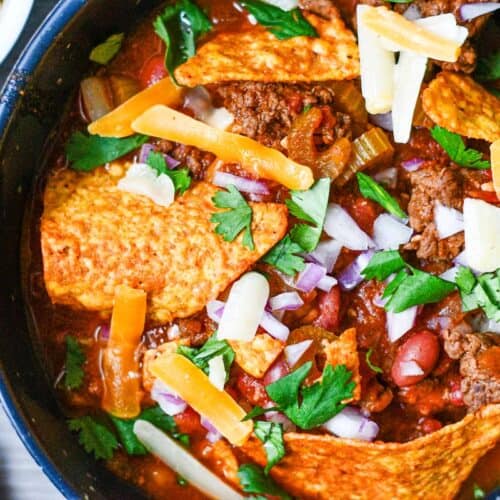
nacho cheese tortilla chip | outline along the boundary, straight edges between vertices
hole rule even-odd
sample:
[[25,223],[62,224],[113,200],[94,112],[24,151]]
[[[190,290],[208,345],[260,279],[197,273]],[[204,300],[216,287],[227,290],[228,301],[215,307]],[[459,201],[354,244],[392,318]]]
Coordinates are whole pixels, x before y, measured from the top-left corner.
[[[500,437],[500,404],[488,406],[476,413],[466,416],[462,421],[445,427],[436,432],[407,443],[371,443],[353,440],[341,439],[328,435],[285,433],[286,456],[270,471],[273,478],[291,494],[302,499],[352,499],[381,500],[394,499],[451,500],[458,491],[461,484],[468,476],[479,458],[495,445]],[[267,463],[261,442],[253,438],[243,448],[244,454],[261,465]]]
[[306,12],[305,16],[316,29],[320,37],[314,38],[303,36],[280,40],[260,26],[256,26],[249,30],[235,33],[221,33],[201,47],[195,56],[177,69],[175,73],[178,83],[191,87],[226,81],[236,81],[240,80],[270,82],[344,80],[356,78],[359,74],[359,57],[355,36],[345,25],[336,9],[331,9],[331,17],[327,20]]
[[435,78],[423,92],[422,102],[425,113],[434,122],[450,131],[469,138],[481,139],[492,142],[500,138],[500,100],[469,77],[458,73],[443,71]]
[[242,245],[242,234],[233,242],[225,242],[214,230],[214,225],[210,220],[212,214],[220,210],[213,206],[212,198],[219,188],[201,181],[167,208],[157,205],[148,198],[117,190],[117,183],[126,168],[122,167],[120,175],[114,176],[103,168],[82,174],[69,170],[60,171],[49,178],[44,199],[44,211],[41,223],[41,238],[46,288],[53,302],[96,311],[111,311],[116,286],[123,284],[146,291],[148,295],[148,312],[155,321],[169,322],[176,318],[189,316],[203,309],[206,303],[214,299],[282,238],[287,230],[287,208],[283,205],[268,203],[251,203],[253,211],[252,230],[255,246],[254,252]]

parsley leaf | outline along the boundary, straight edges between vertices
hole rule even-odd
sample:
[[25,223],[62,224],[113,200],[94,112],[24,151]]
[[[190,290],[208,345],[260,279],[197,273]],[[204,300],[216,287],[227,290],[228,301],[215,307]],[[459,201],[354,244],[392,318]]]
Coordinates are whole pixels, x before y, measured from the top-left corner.
[[461,291],[467,294],[471,293],[476,283],[476,279],[474,275],[471,270],[463,266],[460,266],[455,277],[455,282]]
[[407,215],[400,207],[396,199],[389,194],[383,187],[366,174],[359,172],[356,174],[360,191],[363,196],[376,202],[384,208],[385,210],[393,215],[402,219],[407,219]]
[[312,224],[312,226],[305,224],[298,224],[293,227],[290,233],[291,240],[299,245],[304,250],[310,252],[314,250],[317,246],[322,232],[328,206],[330,187],[330,179],[324,178],[318,180],[309,190],[303,191],[290,191],[291,199],[287,200],[286,203],[290,213],[296,217]]
[[285,274],[292,276],[301,271],[305,268],[304,258],[297,254],[303,253],[303,249],[298,244],[293,242],[289,234],[282,239],[261,259],[265,262],[273,266]]
[[250,206],[234,185],[229,185],[226,191],[222,190],[216,193],[212,200],[215,206],[219,208],[229,208],[227,211],[213,214],[210,221],[216,224],[215,232],[223,237],[224,241],[234,241],[239,234],[244,230],[243,245],[253,251],[255,247],[251,232],[252,210]]
[[266,475],[262,469],[256,465],[252,464],[244,464],[239,467],[238,475],[242,488],[245,493],[254,493],[275,496],[285,500],[292,500],[292,497],[289,495],[276,484],[271,477]]
[[71,166],[74,170],[83,171],[91,171],[97,167],[119,158],[138,148],[148,140],[148,136],[138,135],[120,139],[103,137],[95,135],[87,135],[81,132],[76,132],[70,138],[65,148],[67,159],[71,162]]
[[391,297],[395,292],[399,286],[406,278],[408,274],[405,268],[399,271],[386,287],[382,296],[383,299],[387,299]]
[[[351,398],[355,385],[351,380],[352,373],[343,365],[332,366],[326,364],[323,374],[322,379],[309,386],[301,386],[312,368],[312,362],[308,362],[290,374],[267,386],[266,391],[273,401],[277,403],[281,410],[299,427],[306,430],[319,426],[340,412],[345,406],[342,401]],[[303,401],[299,403],[299,391]]]
[[486,57],[479,58],[474,76],[478,81],[485,82],[500,79],[500,50],[498,50]]
[[376,373],[383,373],[383,370],[379,367],[375,365],[371,362],[371,357],[373,350],[371,347],[366,353],[365,358],[367,364],[372,371]]
[[262,25],[280,40],[301,36],[318,37],[318,34],[316,30],[301,13],[300,9],[296,8],[289,11],[283,10],[275,6],[259,0],[240,0],[239,3]]
[[161,15],[156,18],[153,24],[156,34],[163,40],[166,45],[165,65],[174,82],[175,80],[174,71],[179,66],[196,54],[196,42],[203,35],[207,33],[212,29],[212,25],[209,19],[203,11],[192,0],[179,0],[173,5],[167,6]]
[[259,440],[263,442],[267,460],[267,464],[264,470],[265,474],[268,474],[271,468],[285,456],[285,450],[283,436],[283,429],[281,424],[264,421],[257,421],[254,425],[254,433]]
[[65,369],[64,384],[67,389],[77,389],[82,385],[84,377],[84,371],[82,367],[86,359],[86,358],[77,340],[73,337],[68,335],[66,338],[66,356]]
[[482,159],[482,153],[471,148],[466,149],[464,141],[459,135],[449,131],[439,126],[435,125],[431,130],[431,135],[447,153],[452,161],[461,166],[469,168],[480,169],[487,169],[491,167],[488,161]]
[[371,259],[367,266],[361,271],[361,275],[366,279],[371,279],[375,278],[380,281],[384,280],[394,273],[404,268],[406,264],[397,250],[390,250],[376,253]]
[[187,168],[170,170],[162,153],[155,152],[151,152],[147,159],[147,164],[156,171],[159,175],[164,174],[171,178],[176,192],[182,194],[190,187],[192,179],[189,174],[189,170]]
[[134,425],[137,420],[146,420],[158,428],[166,432],[186,446],[189,446],[189,436],[179,432],[176,424],[174,418],[167,414],[158,406],[144,409],[138,417],[131,419],[122,419],[111,415],[111,419],[117,431],[121,441],[126,451],[130,455],[144,455],[148,453],[147,449],[143,445],[137,438],[133,430]]
[[99,64],[104,65],[108,64],[116,55],[120,51],[124,37],[124,33],[120,33],[118,34],[114,34],[109,37],[102,43],[96,46],[91,52],[89,58],[90,60]]
[[89,416],[72,419],[67,423],[71,431],[79,432],[79,441],[87,453],[93,453],[96,459],[103,459],[108,460],[112,458],[114,450],[118,448],[118,441],[112,432],[105,426],[97,422]]
[[234,351],[226,340],[218,340],[216,334],[213,334],[201,348],[194,348],[181,345],[178,347],[177,352],[187,358],[206,373],[208,376],[209,372],[209,361],[218,356],[222,355],[226,372],[226,376],[229,377],[230,369],[235,357]]
[[476,483],[474,483],[473,488],[473,496],[474,500],[480,500],[485,498],[487,496],[486,495],[483,489],[479,487],[480,486]]

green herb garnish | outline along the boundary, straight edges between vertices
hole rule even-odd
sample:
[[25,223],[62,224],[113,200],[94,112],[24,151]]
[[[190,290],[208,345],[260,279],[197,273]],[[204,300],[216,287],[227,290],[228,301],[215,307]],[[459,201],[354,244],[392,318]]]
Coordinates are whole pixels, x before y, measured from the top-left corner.
[[65,148],[67,157],[71,164],[71,168],[80,171],[90,171],[97,167],[122,157],[127,154],[143,145],[148,140],[148,136],[138,135],[120,139],[114,138],[108,138],[95,135],[87,135],[81,132],[76,132],[70,138]]
[[491,54],[486,57],[479,58],[477,63],[477,67],[475,73],[475,79],[479,81],[484,82],[492,81],[500,79],[500,50],[498,50]]
[[407,219],[407,215],[400,207],[396,199],[389,194],[384,188],[370,177],[363,173],[359,172],[356,174],[360,191],[363,196],[376,202],[384,208],[385,210],[393,215],[402,219]]
[[376,253],[371,259],[368,265],[361,271],[361,275],[366,279],[371,279],[375,278],[380,281],[384,280],[394,273],[405,267],[406,264],[397,250],[389,250]]
[[256,465],[252,464],[244,464],[239,467],[238,474],[242,489],[246,493],[254,493],[275,496],[285,500],[292,500],[292,497],[276,484],[270,476],[266,475],[262,469]]
[[161,15],[156,18],[153,24],[156,33],[163,40],[166,45],[165,65],[171,77],[175,82],[174,70],[196,54],[196,42],[203,35],[211,31],[212,24],[204,12],[192,0],[179,0],[173,5],[167,6]]
[[452,161],[461,166],[476,169],[486,169],[490,168],[489,162],[483,159],[482,153],[472,148],[466,148],[464,141],[459,135],[449,131],[439,126],[435,125],[431,130],[431,135],[447,153]]
[[365,358],[367,364],[372,371],[376,373],[383,373],[383,370],[379,367],[375,365],[371,362],[371,357],[373,350],[371,347],[366,353]]
[[292,241],[290,235],[286,235],[283,239],[276,244],[262,259],[265,262],[273,266],[285,274],[292,276],[301,271],[305,268],[305,263],[303,257],[298,255],[304,251],[301,246]]
[[251,231],[252,213],[252,209],[241,194],[234,185],[229,185],[226,191],[222,190],[216,193],[212,200],[215,206],[219,208],[226,208],[230,210],[213,214],[210,221],[216,224],[215,232],[223,237],[224,241],[233,242],[239,234],[244,230],[243,245],[251,250],[255,250],[255,247]]
[[108,64],[117,54],[120,51],[124,37],[124,33],[117,34],[113,34],[102,43],[96,46],[91,52],[89,58],[90,60],[99,64],[104,65]]
[[112,458],[114,452],[118,447],[118,441],[112,432],[105,426],[97,422],[91,416],[86,416],[78,418],[72,419],[67,423],[71,431],[79,432],[79,441],[87,453],[93,453],[95,458],[108,460]]
[[298,8],[287,11],[281,9],[275,6],[259,0],[240,0],[239,2],[250,14],[254,16],[258,23],[263,26],[280,40],[301,36],[318,37],[317,31],[306,19]]
[[192,179],[189,174],[189,170],[187,168],[177,169],[169,169],[163,154],[156,152],[151,152],[147,159],[147,164],[156,171],[159,175],[164,174],[171,178],[176,192],[182,194],[190,187]]
[[285,450],[283,436],[283,429],[281,424],[264,421],[256,421],[254,425],[254,432],[256,436],[263,444],[267,459],[267,464],[264,470],[265,474],[268,474],[271,468],[285,456]]
[[66,357],[65,368],[64,383],[65,387],[72,390],[77,389],[82,385],[84,377],[84,371],[82,367],[86,359],[85,355],[77,340],[73,337],[68,335],[66,338]]
[[485,498],[487,496],[486,495],[483,489],[479,487],[480,486],[476,483],[474,483],[473,488],[473,498],[476,500],[480,500]]
[[253,419],[272,411],[279,411],[279,408],[277,407],[264,408],[259,406],[255,406],[242,420],[243,421],[253,420]]

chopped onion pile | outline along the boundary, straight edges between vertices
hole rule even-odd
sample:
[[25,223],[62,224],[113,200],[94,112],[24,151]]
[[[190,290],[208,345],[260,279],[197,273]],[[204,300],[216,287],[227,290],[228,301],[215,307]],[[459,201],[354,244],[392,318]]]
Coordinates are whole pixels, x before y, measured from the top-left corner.
[[413,360],[408,360],[410,361],[405,361],[401,362],[400,367],[400,372],[403,377],[412,376],[417,376],[424,375],[424,372],[425,373],[417,362]]
[[289,367],[293,368],[300,359],[309,348],[313,341],[311,340],[307,340],[286,346],[284,350],[285,357]]
[[373,421],[368,418],[359,410],[353,407],[347,407],[331,419],[322,425],[327,431],[339,437],[349,439],[355,439],[367,441],[373,441],[379,433],[379,426]]
[[408,242],[413,234],[413,230],[398,219],[388,214],[382,214],[375,220],[373,229],[374,239],[378,249],[385,250],[393,250],[398,249],[400,245]]
[[157,175],[156,171],[148,165],[143,163],[135,163],[130,166],[127,172],[126,176],[120,179],[117,186],[119,190],[128,192],[134,194],[146,196],[160,206],[167,207],[173,203],[175,198],[175,188],[173,182],[170,177],[164,174]]
[[488,14],[500,9],[500,4],[497,2],[480,2],[476,3],[468,3],[461,5],[459,10],[461,18],[465,21],[469,21],[481,16]]
[[238,191],[254,194],[267,195],[270,193],[268,186],[265,182],[253,180],[238,176],[225,172],[217,171],[214,176],[213,181],[214,185],[225,188],[230,185],[234,185]]
[[332,240],[324,241],[320,242],[314,251],[308,254],[308,258],[314,262],[318,263],[326,268],[327,273],[331,273],[339,256],[342,249],[342,244],[335,240],[331,239]]
[[151,399],[157,402],[162,410],[167,414],[171,416],[174,416],[183,412],[187,409],[187,403],[181,398],[175,394],[160,380],[156,378],[151,391]]
[[304,303],[300,296],[297,292],[286,292],[275,296],[270,299],[269,304],[270,308],[274,311],[290,310],[294,310],[298,309],[304,305]]
[[[147,161],[151,152],[155,152],[156,148],[150,143],[146,143],[141,147],[138,159],[138,163],[147,163]],[[166,154],[162,154],[165,160],[167,165],[169,169],[174,169],[180,165],[181,165],[181,162]]]
[[209,379],[213,386],[221,391],[225,389],[224,388],[226,377],[226,372],[223,358],[222,354],[213,358],[208,361],[209,371]]
[[198,86],[188,91],[185,97],[184,106],[192,111],[197,119],[213,127],[221,130],[225,130],[231,126],[234,121],[234,116],[225,108],[213,108],[211,98],[207,90],[202,86]]
[[386,312],[386,316],[388,337],[391,342],[395,342],[411,329],[415,324],[418,311],[418,306],[413,306],[400,313],[396,313],[388,311]]
[[434,207],[434,220],[439,238],[443,239],[447,238],[464,230],[464,218],[462,213],[455,209],[442,205],[440,202],[436,201]]
[[351,290],[353,289],[362,282],[364,278],[362,277],[361,273],[366,267],[370,261],[373,256],[375,252],[371,250],[369,250],[362,253],[348,266],[343,270],[339,276],[339,284],[343,290]]
[[143,420],[139,420],[135,422],[133,429],[134,433],[138,439],[147,449],[161,460],[176,473],[209,497],[227,500],[243,500],[243,496],[234,490],[192,456],[186,449],[164,433],[148,422]]

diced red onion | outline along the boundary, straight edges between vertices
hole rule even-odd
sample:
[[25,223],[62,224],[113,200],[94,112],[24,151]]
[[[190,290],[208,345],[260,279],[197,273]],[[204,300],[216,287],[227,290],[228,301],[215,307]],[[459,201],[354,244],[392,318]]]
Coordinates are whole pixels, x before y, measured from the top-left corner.
[[378,182],[392,189],[396,188],[397,184],[398,172],[396,167],[390,167],[383,170],[373,175],[373,179]]
[[488,14],[500,9],[500,4],[496,2],[479,2],[477,3],[472,3],[462,4],[460,7],[460,14],[461,18],[465,21],[469,21],[481,16]]
[[270,299],[269,304],[272,310],[273,311],[290,310],[294,310],[298,309],[304,305],[304,303],[300,296],[297,292],[286,292],[275,296]]
[[331,273],[340,254],[342,248],[342,244],[335,240],[331,239],[332,240],[323,241],[319,243],[315,250],[307,256],[314,262],[318,263],[326,268],[327,273]]
[[349,439],[355,439],[367,441],[373,441],[379,433],[379,426],[373,421],[364,416],[357,408],[351,407],[347,407],[331,419],[322,425],[327,431],[339,437]]
[[434,220],[439,238],[444,239],[460,232],[464,231],[464,218],[462,213],[455,209],[442,205],[440,202],[436,201],[434,205]]
[[369,115],[371,122],[381,128],[387,131],[393,131],[393,125],[392,112],[388,112],[383,114]]
[[388,337],[391,342],[395,342],[400,338],[414,326],[418,311],[418,306],[414,306],[400,313],[396,313],[388,311],[386,314]]
[[167,331],[167,337],[169,341],[171,341],[177,339],[180,335],[180,329],[178,325],[176,324],[172,324]]
[[410,376],[419,376],[424,374],[424,372],[420,366],[417,362],[413,360],[408,360],[410,361],[404,361],[400,363],[400,372],[403,377]]
[[425,162],[426,161],[420,158],[412,158],[412,159],[402,162],[401,165],[405,170],[409,172],[413,172],[419,169]]
[[298,7],[300,5],[299,4],[298,0],[264,0],[266,4],[267,3],[273,5],[285,11],[289,11],[294,9]]
[[202,416],[200,418],[200,422],[201,424],[208,432],[206,436],[206,439],[213,444],[214,443],[218,441],[222,438],[222,434],[217,430],[209,420]]
[[263,381],[264,385],[268,385],[282,378],[290,373],[290,369],[285,359],[279,358],[269,369],[264,376]]
[[375,220],[373,229],[374,235],[374,240],[378,249],[385,250],[393,250],[398,249],[400,245],[408,242],[413,234],[413,230],[398,219],[388,214],[382,214]]
[[366,250],[375,246],[372,240],[357,224],[344,208],[337,204],[331,203],[328,208],[324,228],[325,232],[343,246],[353,250]]
[[276,411],[272,411],[265,414],[265,420],[282,425],[285,432],[292,432],[296,431],[296,426],[282,413]]
[[320,282],[326,275],[326,268],[318,264],[312,263],[307,263],[303,271],[299,274],[295,284],[295,287],[300,290],[306,292],[310,292],[317,287]]
[[263,329],[273,337],[285,343],[290,333],[290,331],[288,327],[282,323],[269,312],[268,311],[264,311],[260,325]]
[[421,12],[419,8],[416,4],[410,4],[410,5],[405,11],[403,15],[407,20],[413,21],[421,18],[422,16]]
[[328,275],[323,277],[317,285],[318,286],[316,287],[325,292],[330,292],[333,287],[337,285],[337,281],[338,280],[333,277]]
[[463,251],[453,259],[453,262],[457,265],[463,266],[465,267],[469,267],[468,261],[467,258],[467,254],[465,250]]
[[361,273],[366,267],[370,261],[374,254],[375,251],[369,250],[362,253],[346,268],[342,271],[338,277],[339,284],[343,290],[352,290],[362,282],[364,278],[361,275]]
[[167,414],[171,416],[174,416],[185,411],[188,405],[184,400],[175,394],[160,380],[156,378],[151,391],[151,398],[158,403],[161,409]]
[[99,327],[99,336],[101,340],[108,341],[110,336],[110,327],[108,324],[104,324]]
[[226,172],[218,171],[214,174],[213,184],[220,187],[226,187],[230,185],[234,185],[238,191],[247,193],[264,195],[268,195],[270,192],[268,187],[265,182],[249,179],[231,174]]
[[387,299],[382,298],[382,295],[376,295],[373,299],[372,301],[375,306],[381,308],[383,308],[387,302],[389,300]]
[[313,341],[311,340],[307,340],[286,346],[284,350],[285,357],[289,367],[293,368],[303,355],[310,347]]
[[[154,146],[150,143],[146,143],[141,147],[138,159],[138,163],[147,163],[150,154],[156,150]],[[179,166],[181,162],[166,154],[162,154],[165,160],[169,169],[174,169]]]
[[86,114],[92,122],[97,120],[108,113],[113,109],[113,104],[104,78],[94,76],[82,80],[80,85],[83,104]]
[[442,273],[440,276],[441,279],[452,282],[453,284],[455,281],[456,275],[459,269],[459,267],[458,266],[454,266]]
[[218,323],[222,317],[222,315],[224,310],[225,302],[217,300],[213,300],[206,305],[207,315],[211,320]]
[[194,113],[195,117],[201,120],[213,109],[211,97],[207,90],[202,86],[197,86],[189,90],[185,95],[184,103],[184,107],[190,110]]

